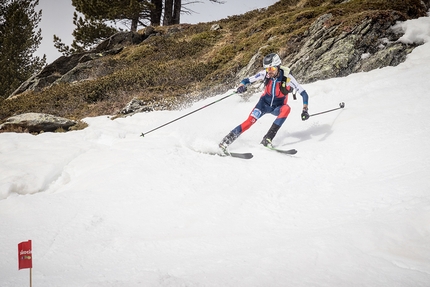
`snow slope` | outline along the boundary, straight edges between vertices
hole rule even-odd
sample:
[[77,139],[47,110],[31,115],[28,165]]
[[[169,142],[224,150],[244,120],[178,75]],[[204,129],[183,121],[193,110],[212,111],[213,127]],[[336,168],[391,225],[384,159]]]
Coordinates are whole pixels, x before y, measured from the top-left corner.
[[200,153],[215,151],[221,138],[246,118],[258,99],[258,93],[246,101],[235,95],[149,134],[144,139],[138,135],[225,96],[205,100],[181,111],[151,112],[113,121],[106,117],[88,118],[89,127],[85,130],[60,134],[47,133],[36,136],[26,134],[0,133],[0,287],[28,285],[28,271],[17,269],[17,243],[31,239],[33,243],[33,286],[247,286],[376,286],[405,287],[430,286],[430,152],[429,148],[430,124],[428,108],[430,104],[430,18],[426,17],[399,24],[396,28],[406,31],[403,42],[427,42],[414,50],[401,65],[304,85],[310,96],[310,114],[337,107],[340,102],[345,102],[345,109],[313,117],[303,123],[300,119],[301,102],[290,99],[292,112],[273,142],[280,147],[298,149],[298,155],[290,156],[268,151],[258,144],[275,117],[267,114],[231,146],[232,151],[253,152],[254,158],[250,160],[227,158]]

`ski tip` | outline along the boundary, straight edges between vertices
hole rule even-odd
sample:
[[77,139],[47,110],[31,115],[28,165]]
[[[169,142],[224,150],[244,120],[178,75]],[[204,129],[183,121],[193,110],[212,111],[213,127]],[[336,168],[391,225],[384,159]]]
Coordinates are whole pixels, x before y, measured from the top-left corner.
[[245,159],[249,159],[253,158],[253,154],[251,153],[241,153],[229,152],[225,154],[222,156],[231,157]]
[[292,149],[288,150],[282,150],[279,152],[291,155],[295,155],[298,151],[295,149]]
[[237,158],[245,159],[249,159],[253,158],[253,154],[251,153],[233,153],[235,152],[226,154],[226,156]]
[[251,153],[244,153],[243,155],[242,153],[242,158],[246,159],[250,159],[253,158],[253,154]]
[[291,149],[287,150],[279,149],[275,147],[267,147],[269,150],[276,151],[276,152],[286,154],[293,155],[297,153],[297,150],[295,149]]

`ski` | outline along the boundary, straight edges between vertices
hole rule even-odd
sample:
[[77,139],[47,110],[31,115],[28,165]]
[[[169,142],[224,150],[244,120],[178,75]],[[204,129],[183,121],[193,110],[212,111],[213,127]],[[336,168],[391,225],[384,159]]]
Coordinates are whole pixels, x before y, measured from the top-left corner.
[[254,156],[253,155],[252,153],[236,153],[232,152],[234,153],[228,152],[230,153],[221,154],[221,156],[228,156],[237,158],[246,159],[250,159]]
[[243,159],[249,159],[253,158],[253,154],[251,153],[243,153],[229,152],[223,153],[225,152],[199,152],[202,153],[212,155],[216,155],[222,157],[231,157]]
[[225,147],[224,149],[220,144],[220,148],[222,152],[221,156],[227,156],[239,158],[244,159],[250,159],[254,156],[253,155],[252,153],[243,153],[229,152],[227,148]]
[[297,150],[295,149],[291,149],[287,150],[279,149],[275,147],[265,146],[270,150],[272,150],[280,153],[293,155],[297,153]]

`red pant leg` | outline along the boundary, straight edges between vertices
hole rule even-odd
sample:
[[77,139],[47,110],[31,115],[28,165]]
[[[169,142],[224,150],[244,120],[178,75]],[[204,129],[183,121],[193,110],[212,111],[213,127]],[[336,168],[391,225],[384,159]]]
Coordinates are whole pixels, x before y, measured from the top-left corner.
[[240,126],[241,126],[241,133],[242,133],[249,129],[257,120],[257,119],[250,115]]

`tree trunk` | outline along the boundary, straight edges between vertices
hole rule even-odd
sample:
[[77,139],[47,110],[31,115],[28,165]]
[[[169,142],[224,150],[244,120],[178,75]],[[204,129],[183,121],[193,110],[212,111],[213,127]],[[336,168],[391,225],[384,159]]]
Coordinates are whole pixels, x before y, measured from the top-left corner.
[[163,0],[151,0],[151,5],[152,3],[154,7],[152,8],[150,16],[151,25],[154,26],[160,26],[161,24],[161,18],[163,6]]
[[136,32],[137,31],[139,16],[135,17],[133,17],[131,24],[131,29],[129,29],[133,32]]
[[181,0],[175,0],[174,4],[173,17],[173,23],[171,24],[178,24],[180,23],[181,5]]
[[175,0],[165,0],[164,14],[163,23],[164,26],[172,25],[173,11],[173,1]]

